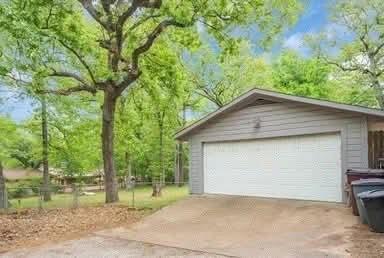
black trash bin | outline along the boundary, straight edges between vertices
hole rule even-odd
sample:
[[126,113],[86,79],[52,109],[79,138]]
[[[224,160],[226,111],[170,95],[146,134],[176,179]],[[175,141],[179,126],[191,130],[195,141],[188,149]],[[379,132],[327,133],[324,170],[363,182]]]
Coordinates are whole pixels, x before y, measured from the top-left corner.
[[359,201],[358,195],[363,192],[373,190],[384,190],[384,179],[382,178],[369,178],[367,179],[362,179],[351,182],[352,192],[356,201],[357,210],[362,222],[363,223],[367,224],[366,218],[364,214],[362,215],[360,214],[361,206],[362,205],[360,199]]
[[367,195],[371,193],[372,191],[371,189],[370,191],[366,191],[364,192],[358,193],[356,199],[356,203],[358,208],[358,212],[360,217],[360,221],[364,224],[368,224],[368,220],[366,210],[363,203],[362,198]]
[[376,190],[372,191],[369,192],[369,193],[362,196],[361,197],[362,202],[366,211],[367,218],[369,226],[371,227],[373,231],[380,233],[384,233],[384,191]]
[[[348,169],[346,173],[347,177],[347,182],[349,186],[350,186],[353,181],[361,179],[374,178],[384,178],[384,169],[370,169],[366,168],[364,169]],[[359,215],[355,197],[352,192],[350,196],[350,198],[352,209],[353,214],[357,216]]]

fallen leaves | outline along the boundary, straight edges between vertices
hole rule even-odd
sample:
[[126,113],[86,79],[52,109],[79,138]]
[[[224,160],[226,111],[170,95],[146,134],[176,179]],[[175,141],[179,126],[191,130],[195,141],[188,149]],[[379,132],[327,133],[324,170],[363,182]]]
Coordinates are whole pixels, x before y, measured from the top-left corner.
[[83,207],[76,209],[54,209],[38,211],[39,210],[24,210],[16,213],[0,215],[0,253],[19,247],[24,247],[32,245],[36,245],[63,239],[68,239],[80,237],[93,231],[117,226],[125,226],[137,221],[143,216],[143,212],[135,211],[123,206],[109,205],[98,207]]

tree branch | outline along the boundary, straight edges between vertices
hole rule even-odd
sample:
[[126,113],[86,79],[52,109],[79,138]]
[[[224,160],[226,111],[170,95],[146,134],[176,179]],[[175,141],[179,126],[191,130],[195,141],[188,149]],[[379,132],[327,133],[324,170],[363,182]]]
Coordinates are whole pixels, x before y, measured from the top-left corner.
[[366,68],[360,67],[346,67],[341,64],[329,60],[325,60],[327,63],[333,65],[346,72],[359,71],[366,74],[370,74],[374,76],[375,76],[374,72]]
[[110,5],[115,1],[105,0],[101,0],[102,5],[105,12],[109,14],[110,12]]
[[147,40],[140,46],[133,51],[132,56],[132,65],[128,70],[128,75],[124,78],[122,82],[117,85],[116,96],[118,96],[132,83],[141,75],[141,73],[138,68],[139,64],[139,59],[141,55],[149,50],[158,36],[163,32],[166,27],[170,26],[185,27],[190,26],[185,24],[180,23],[174,20],[164,20],[156,26],[154,30],[147,36]]
[[207,89],[201,89],[202,92],[198,91],[200,90],[195,91],[196,93],[202,97],[207,99],[216,105],[218,106],[216,107],[221,107],[223,106],[223,102],[222,104],[221,101],[212,96],[211,95],[210,93],[205,90]]
[[119,59],[120,59],[120,55],[124,39],[123,34],[123,29],[126,22],[128,18],[132,16],[136,11],[137,9],[142,7],[145,8],[151,8],[158,9],[160,8],[162,4],[162,0],[133,0],[131,5],[118,19],[115,26],[117,50],[112,61],[112,65],[116,71],[117,68]]
[[119,18],[117,22],[117,26],[121,27],[121,30],[128,18],[134,14],[137,9],[142,7],[147,8],[151,8],[158,9],[160,8],[162,4],[162,0],[154,0],[156,1],[148,0],[133,0],[133,1],[131,5]]
[[154,42],[158,37],[167,27],[172,26],[181,27],[181,28],[190,26],[190,24],[183,24],[178,22],[174,20],[165,20],[161,22],[155,27],[155,28],[147,37],[146,41],[140,46],[133,51],[132,56],[132,71],[136,73],[138,72],[138,67],[139,59],[140,55],[141,55],[146,52],[150,49]]
[[85,61],[81,55],[74,49],[67,44],[62,40],[58,39],[58,40],[60,43],[62,45],[67,49],[74,54],[81,63],[84,66],[88,73],[91,78],[92,82],[95,84],[97,84],[97,82],[94,76],[92,71],[89,66]]
[[[160,17],[162,15],[156,14],[158,15],[151,15],[147,16],[144,18],[140,20],[134,24],[130,27],[129,26],[129,31],[132,31],[144,23],[151,19]],[[126,37],[125,35],[124,38]]]
[[57,77],[66,77],[71,78],[75,80],[76,80],[84,85],[87,85],[88,87],[88,84],[85,79],[80,76],[76,74],[71,72],[61,71],[55,71],[54,69],[53,73],[50,74],[50,76]]
[[38,93],[46,93],[59,95],[63,95],[67,96],[73,93],[78,92],[84,91],[92,93],[94,96],[97,92],[97,90],[95,88],[87,86],[88,85],[78,85],[80,86],[75,86],[70,88],[64,89],[59,89],[53,90],[49,89],[43,90],[38,91]]
[[374,56],[377,55],[384,46],[384,42],[382,42],[375,50],[373,53]]
[[141,72],[139,72],[136,74],[130,73],[124,78],[122,82],[120,82],[117,86],[117,88],[115,92],[116,97],[120,96],[125,89],[139,78],[141,74]]
[[96,22],[97,22],[105,29],[110,32],[111,31],[112,31],[110,24],[107,23],[101,20],[102,16],[102,13],[95,9],[92,3],[92,0],[78,0]]

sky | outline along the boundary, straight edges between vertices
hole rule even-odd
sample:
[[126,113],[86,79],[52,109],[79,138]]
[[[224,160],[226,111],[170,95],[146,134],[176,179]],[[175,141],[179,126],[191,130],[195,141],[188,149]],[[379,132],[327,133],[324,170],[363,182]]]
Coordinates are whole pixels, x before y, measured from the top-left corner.
[[[308,55],[309,50],[304,45],[303,38],[305,34],[318,32],[324,30],[333,30],[332,25],[328,20],[328,15],[327,6],[330,0],[303,0],[304,10],[298,19],[297,23],[282,34],[282,40],[280,40],[278,44],[274,44],[270,52],[275,55],[285,48],[294,50],[304,55]],[[33,108],[33,103],[27,99],[19,99],[17,93],[7,91],[4,86],[0,85],[0,115],[7,115],[17,121],[21,121],[26,119],[31,115]],[[256,28],[247,30],[247,35],[252,43],[257,46],[258,38]]]
[[10,116],[13,120],[18,121],[22,121],[26,119],[31,116],[34,107],[34,103],[29,99],[24,97],[20,97],[20,94],[17,92],[11,91],[0,84],[0,116]]
[[324,30],[331,29],[328,27],[333,25],[328,21],[329,16],[327,8],[329,1],[323,0],[308,0],[304,2],[304,11],[299,18],[297,23],[284,34],[284,39],[281,43],[281,47],[292,49],[305,54],[308,50],[305,48],[303,38],[306,34],[319,32]]

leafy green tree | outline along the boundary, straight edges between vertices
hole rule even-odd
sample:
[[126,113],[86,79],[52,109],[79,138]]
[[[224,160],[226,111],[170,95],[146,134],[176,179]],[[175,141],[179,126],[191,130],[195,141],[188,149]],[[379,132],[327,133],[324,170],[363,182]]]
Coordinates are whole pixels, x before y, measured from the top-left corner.
[[[140,171],[146,171],[146,173],[139,173],[149,176],[143,178],[152,180],[153,190],[153,196],[159,196],[165,181],[173,180],[172,174],[174,169],[175,151],[173,136],[176,129],[183,125],[182,113],[186,106],[192,107],[196,104],[192,97],[194,90],[193,85],[188,79],[188,75],[184,68],[180,63],[178,56],[178,51],[171,51],[155,46],[149,57],[143,64],[143,68],[144,72],[137,86],[126,99],[122,98],[121,104],[118,109],[117,136],[118,149],[123,148],[118,152],[125,153],[129,148],[129,157],[136,163],[135,168],[140,161]],[[124,164],[124,157],[120,153],[120,162],[117,163]],[[127,123],[127,121],[135,121],[135,124],[131,123]]]
[[9,152],[12,139],[13,138],[11,137],[16,135],[16,126],[10,119],[6,118],[0,116],[0,171],[0,208],[5,208],[8,206],[8,202],[6,196],[5,183],[5,179],[3,173],[3,162],[4,160],[9,158]]
[[[199,0],[186,1],[174,0],[133,0],[129,1],[85,0],[74,1],[38,0],[9,0],[1,3],[0,29],[8,36],[17,40],[23,63],[27,60],[40,59],[41,66],[36,67],[28,65],[17,66],[32,77],[48,78],[50,87],[40,89],[45,92],[67,95],[77,92],[87,92],[93,94],[101,92],[103,96],[102,115],[102,149],[106,186],[106,203],[118,201],[118,196],[114,155],[114,124],[117,99],[125,92],[143,75],[141,64],[157,39],[168,35],[172,40],[180,42],[189,47],[195,45],[197,32],[195,24],[199,23],[207,27],[207,31],[217,38],[222,40],[222,33],[235,25],[256,24],[268,41],[286,25],[294,21],[299,5],[296,0],[285,0],[263,1],[257,0],[245,1],[219,0],[215,1]],[[228,48],[233,48],[233,41],[226,39]],[[172,46],[162,45],[167,48]],[[9,54],[13,51],[5,51]]]
[[17,135],[16,130],[16,125],[11,119],[6,117],[0,116],[0,140],[1,138],[0,145],[0,163],[2,164],[5,160],[10,158],[11,153],[12,149],[12,145],[14,144],[14,139],[15,139]]
[[372,88],[375,94],[378,105],[383,109],[384,105],[383,78],[384,74],[384,6],[381,0],[342,0],[331,6],[333,26],[337,31],[328,31],[319,36],[315,37],[315,43],[312,43],[326,61],[343,71],[352,74],[357,74],[361,79],[360,81]]
[[328,80],[331,70],[328,64],[327,64],[322,60],[318,58],[305,58],[292,51],[284,51],[273,65],[273,83],[275,88],[283,92],[301,96],[306,96],[318,98],[329,98],[331,88]]
[[[17,63],[10,60],[7,55],[2,61],[0,68],[0,77],[1,81],[5,82],[7,86],[14,90],[19,91],[19,98],[30,98],[40,103],[41,121],[41,145],[42,153],[40,161],[27,165],[29,159],[32,155],[31,151],[32,149],[22,145],[22,142],[18,143],[19,150],[21,146],[21,152],[14,152],[13,156],[26,167],[31,166],[35,168],[42,164],[43,166],[43,196],[45,201],[51,201],[51,196],[48,154],[48,134],[47,111],[47,103],[46,96],[37,94],[34,85],[39,85],[39,81],[35,81],[29,78],[28,74],[21,74],[17,69],[12,66],[13,63]],[[19,67],[23,67],[23,65],[32,65],[30,64],[23,62],[17,65]],[[35,65],[35,62],[31,63]]]
[[13,142],[9,157],[15,159],[21,164],[23,168],[29,168],[38,169],[42,162],[41,157],[41,153],[39,152],[41,149],[38,144],[38,143],[34,137],[26,133],[25,132],[23,138],[19,137]]
[[190,69],[190,73],[196,88],[196,93],[208,100],[217,107],[221,107],[249,89],[254,87],[271,88],[272,84],[271,77],[272,79],[270,67],[262,57],[255,57],[251,50],[251,46],[244,41],[239,44],[237,51],[230,53],[215,53],[210,47],[206,46],[192,54],[190,59],[184,62],[187,62],[186,66]]
[[[100,135],[99,108],[97,101],[91,97],[85,97],[81,98],[77,96],[70,98],[62,98],[59,96],[48,96],[47,101],[48,107],[47,118],[49,130],[49,155],[51,167],[55,168],[68,175],[80,176],[98,170],[101,163],[99,154],[100,144],[97,137]],[[27,122],[25,127],[29,129],[31,134],[37,137],[41,137],[41,114],[40,110],[36,110],[32,119]]]

